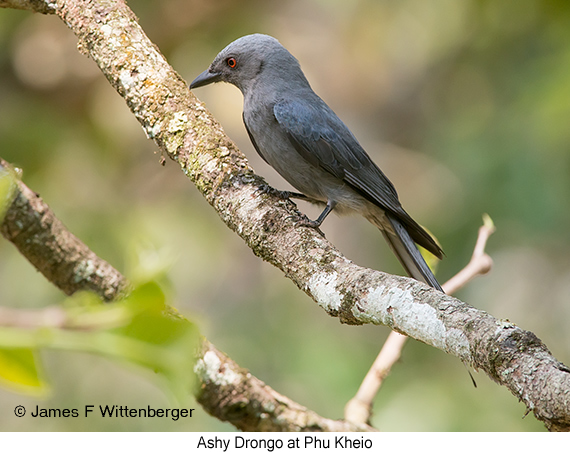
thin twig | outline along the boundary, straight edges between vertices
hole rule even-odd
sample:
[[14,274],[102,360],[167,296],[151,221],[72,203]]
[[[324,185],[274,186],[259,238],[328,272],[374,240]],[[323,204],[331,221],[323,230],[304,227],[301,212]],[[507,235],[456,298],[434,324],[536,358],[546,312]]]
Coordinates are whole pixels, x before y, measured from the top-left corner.
[[63,308],[59,306],[51,306],[41,309],[27,309],[0,307],[0,327],[35,328],[63,328],[66,323],[67,316]]
[[442,286],[445,292],[450,295],[456,292],[476,277],[487,273],[491,270],[492,264],[492,258],[485,252],[485,248],[488,238],[495,232],[495,227],[490,217],[486,213],[483,217],[484,224],[479,228],[478,237],[470,262],[463,269],[450,279]]

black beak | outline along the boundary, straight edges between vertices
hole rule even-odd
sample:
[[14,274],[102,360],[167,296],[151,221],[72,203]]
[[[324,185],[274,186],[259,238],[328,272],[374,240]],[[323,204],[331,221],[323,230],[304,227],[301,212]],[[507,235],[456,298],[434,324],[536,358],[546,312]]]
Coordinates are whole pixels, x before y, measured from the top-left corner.
[[201,87],[216,82],[221,81],[221,74],[217,73],[213,73],[208,70],[206,70],[195,78],[190,85],[190,89]]

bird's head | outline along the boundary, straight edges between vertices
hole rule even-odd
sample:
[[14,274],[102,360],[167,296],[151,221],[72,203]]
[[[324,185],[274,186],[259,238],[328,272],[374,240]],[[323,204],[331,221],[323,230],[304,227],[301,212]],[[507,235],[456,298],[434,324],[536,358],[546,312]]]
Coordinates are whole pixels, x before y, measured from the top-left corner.
[[207,70],[201,73],[190,85],[191,89],[222,81],[235,85],[245,94],[258,78],[273,73],[272,81],[280,74],[291,72],[303,77],[297,60],[280,44],[278,40],[270,36],[261,34],[252,34],[240,38],[232,42],[217,55]]

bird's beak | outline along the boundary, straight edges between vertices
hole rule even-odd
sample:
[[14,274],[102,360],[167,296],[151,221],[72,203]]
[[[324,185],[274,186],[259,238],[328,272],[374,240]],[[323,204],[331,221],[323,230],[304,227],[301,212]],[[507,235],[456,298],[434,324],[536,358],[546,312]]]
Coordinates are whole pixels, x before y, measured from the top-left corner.
[[190,85],[190,89],[201,87],[209,84],[217,82],[221,80],[221,74],[212,72],[208,71],[210,70],[206,70],[195,78]]

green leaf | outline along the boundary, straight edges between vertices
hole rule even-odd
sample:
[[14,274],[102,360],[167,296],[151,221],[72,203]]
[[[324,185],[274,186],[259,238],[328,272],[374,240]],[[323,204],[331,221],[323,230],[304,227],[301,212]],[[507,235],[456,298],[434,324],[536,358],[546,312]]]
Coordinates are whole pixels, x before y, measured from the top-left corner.
[[[422,256],[433,273],[436,276],[438,266],[440,261],[440,260],[430,252],[420,246],[419,249]],[[440,244],[435,235],[430,232],[427,228],[424,228],[437,244],[440,245]]]
[[[133,365],[151,372],[158,377],[164,388],[182,404],[191,394],[193,389],[195,356],[200,338],[197,327],[191,322],[172,314],[166,304],[165,296],[159,285],[151,281],[136,288],[125,300],[105,305],[91,303],[88,295],[72,298],[66,309],[72,314],[70,325],[98,325],[97,330],[88,332],[68,330],[52,332],[53,347],[71,350],[81,350],[106,356],[128,365]],[[107,318],[110,322],[109,327],[105,328],[101,320]]]
[[136,341],[144,348],[144,355],[133,354],[133,349],[124,355],[127,359],[139,365],[147,368],[164,377],[172,394],[181,401],[191,393],[193,388],[193,369],[195,362],[195,356],[200,338],[197,326],[185,319],[177,317],[166,310],[165,297],[159,286],[155,283],[148,283],[139,287],[127,298],[126,303],[132,310],[134,314],[130,323],[122,327],[115,328],[112,332],[119,338]]
[[0,222],[2,221],[5,215],[13,200],[16,193],[16,189],[17,175],[16,171],[11,168],[3,166],[0,166]]
[[0,385],[14,392],[32,396],[45,397],[49,392],[49,386],[43,377],[43,368],[35,350],[28,348],[16,348],[12,349],[0,349]]

